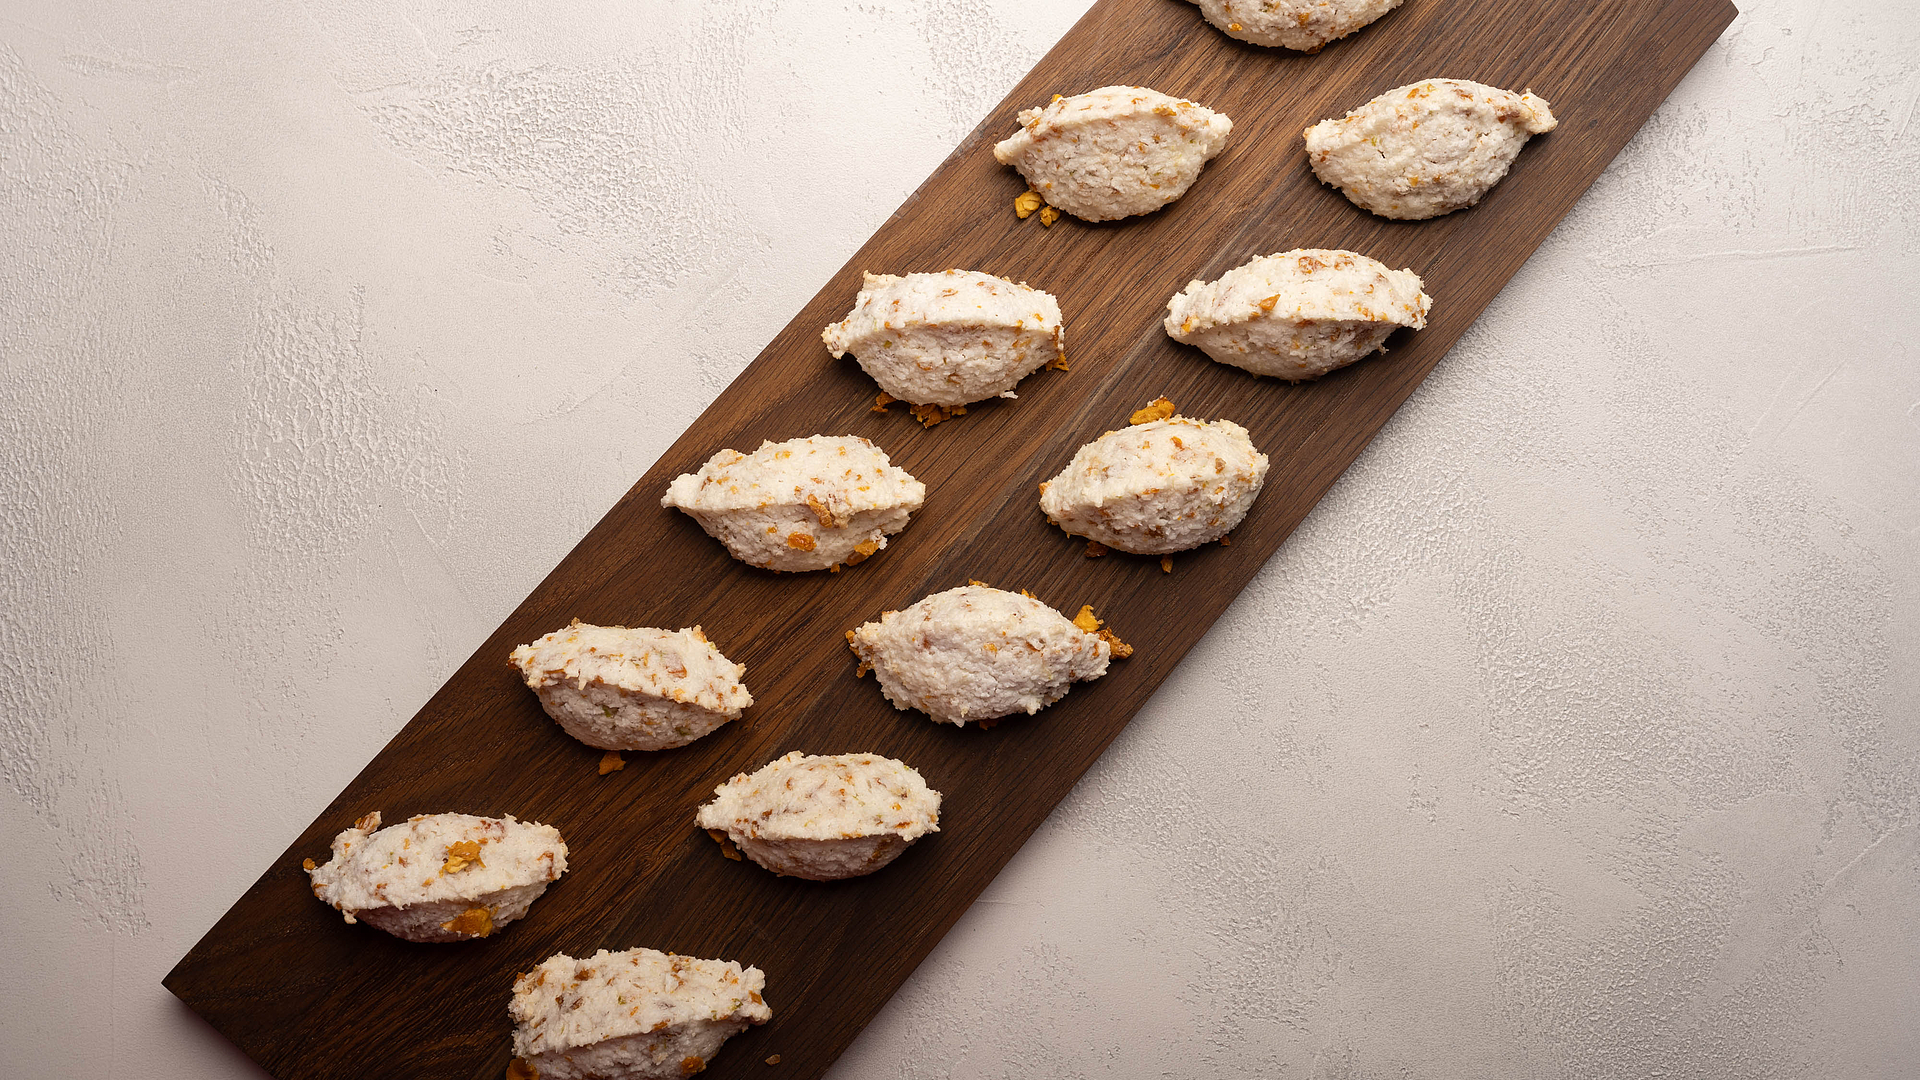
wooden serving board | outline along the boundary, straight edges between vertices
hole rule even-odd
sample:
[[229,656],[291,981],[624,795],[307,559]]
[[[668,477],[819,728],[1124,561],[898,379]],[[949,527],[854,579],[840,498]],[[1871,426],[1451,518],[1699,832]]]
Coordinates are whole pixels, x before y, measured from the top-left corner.
[[[716,1074],[815,1078],[827,1068],[964,911],[1734,17],[1728,0],[1412,0],[1371,27],[1310,57],[1235,43],[1177,0],[1101,0],[674,445],[171,972],[164,984],[276,1077],[500,1078],[511,1055],[506,1007],[514,975],[549,955],[642,946],[763,968],[775,1019],[730,1041],[711,1065]],[[1090,602],[1138,652],[1042,713],[984,730],[938,725],[887,705],[872,677],[859,679],[842,634],[861,622],[972,578],[1029,591],[1068,614]],[[869,411],[876,389],[851,360],[831,361],[818,333],[851,307],[863,270],[900,273],[955,267],[989,271],[1054,292],[1066,316],[1071,372],[1041,371],[1021,382],[1018,400],[989,402],[927,430],[904,413]],[[301,860],[325,857],[331,836],[375,808],[390,820],[450,810],[551,822],[569,841],[571,870],[520,922],[484,942],[412,945],[342,919],[310,895]],[[879,556],[838,574],[774,575],[737,564],[687,516],[658,506],[665,484],[718,451],[817,433],[865,435],[928,486],[926,505]],[[1253,377],[1170,341],[1159,326],[1166,299],[1193,278],[1213,278],[1251,256],[1298,247],[1348,248],[1421,273],[1434,303],[1427,328],[1394,336],[1391,352],[1298,387]],[[1084,557],[1085,543],[1046,525],[1035,490],[1087,442],[1162,394],[1191,416],[1237,420],[1273,460],[1266,487],[1232,542],[1178,555],[1169,574],[1151,557]],[[1506,179],[1476,208],[1427,222],[1395,223],[1360,212],[1306,168],[1300,131],[1396,86],[1440,75],[1535,91],[1551,102],[1561,127],[1529,143]],[[673,628],[698,624],[746,673],[756,703],[741,720],[681,750],[629,755],[625,771],[597,776],[599,754],[562,734],[505,662],[509,650],[571,620]],[[1010,205],[1025,184],[989,153],[1022,108],[1111,83],[1146,85],[1207,104],[1234,119],[1231,142],[1184,199],[1154,215],[1103,225],[1016,219]],[[796,748],[814,753],[875,752],[909,761],[945,796],[941,829],[874,876],[830,885],[791,880],[727,858],[691,819],[718,782]]]

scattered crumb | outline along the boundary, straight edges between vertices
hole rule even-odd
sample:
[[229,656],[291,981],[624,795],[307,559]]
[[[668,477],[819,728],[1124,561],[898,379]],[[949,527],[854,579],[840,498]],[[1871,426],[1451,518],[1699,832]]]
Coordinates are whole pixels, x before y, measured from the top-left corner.
[[1095,635],[1109,643],[1111,655],[1117,659],[1125,659],[1131,656],[1135,648],[1114,635],[1110,629],[1101,628]]
[[1069,372],[1071,369],[1063,351],[1057,355],[1055,360],[1046,365],[1048,369],[1064,372]]
[[1083,605],[1080,611],[1072,620],[1073,624],[1084,632],[1091,634],[1099,630],[1103,624],[1093,611],[1090,605]]
[[1060,217],[1060,211],[1051,206],[1046,206],[1040,212],[1039,217],[1043,227],[1049,227],[1057,221]]
[[1160,396],[1130,416],[1130,425],[1139,425],[1171,417],[1176,412],[1176,406],[1167,398]]
[[1231,546],[1231,540],[1230,536],[1223,536],[1219,542],[1222,546]]
[[380,819],[379,812],[375,811],[364,815],[355,822],[355,828],[364,831],[370,831],[378,827]]
[[1037,192],[1029,190],[1014,198],[1014,208],[1017,218],[1026,219],[1043,206],[1044,200]]
[[973,721],[980,730],[986,730],[996,726],[1002,722],[1005,718],[991,718]]
[[491,909],[477,906],[467,909],[453,919],[441,925],[443,930],[478,938],[487,937],[492,931]]
[[626,762],[621,754],[617,751],[609,750],[603,756],[598,765],[599,775],[603,776],[624,769]]
[[1160,560],[1160,566],[1164,573],[1172,573],[1173,561],[1171,555],[1163,555]]
[[898,400],[886,392],[880,392],[876,397],[875,402],[870,411],[878,413],[886,413],[889,405]]
[[302,867],[304,870],[310,872],[317,868],[315,861],[310,858],[307,859],[303,860]]
[[769,1055],[765,1060],[765,1063],[770,1066],[775,1066],[781,1063],[781,1055],[777,1054]]
[[1096,541],[1089,540],[1085,552],[1085,557],[1090,558],[1098,558],[1107,554],[1109,549],[1104,545]]
[[921,404],[910,407],[910,414],[928,428],[954,417],[965,415],[967,409],[963,406],[944,407],[931,404]]
[[708,829],[708,835],[718,843],[719,843],[726,858],[733,861],[742,861],[742,855],[735,847],[724,830],[716,829]]
[[484,868],[485,864],[480,858],[481,841],[459,841],[448,845],[446,859],[441,872],[445,874],[458,873],[476,866]]
[[986,582],[976,579],[969,578],[967,584],[973,586],[992,588]]
[[537,1069],[523,1058],[516,1057],[509,1063],[506,1073],[506,1080],[538,1080],[539,1075]]

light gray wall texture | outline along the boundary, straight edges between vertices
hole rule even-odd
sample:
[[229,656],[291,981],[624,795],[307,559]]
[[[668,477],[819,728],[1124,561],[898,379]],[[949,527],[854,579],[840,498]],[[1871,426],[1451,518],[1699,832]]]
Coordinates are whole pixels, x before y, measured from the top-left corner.
[[[1909,1],[1756,0],[837,1067],[836,1080],[1004,1077],[1909,1077],[1920,1074],[1920,266],[1920,19]],[[162,990],[160,976],[1080,13],[1086,0],[576,0],[280,0],[266,3],[0,0],[0,808],[0,1073],[16,1077],[256,1078],[261,1074]]]

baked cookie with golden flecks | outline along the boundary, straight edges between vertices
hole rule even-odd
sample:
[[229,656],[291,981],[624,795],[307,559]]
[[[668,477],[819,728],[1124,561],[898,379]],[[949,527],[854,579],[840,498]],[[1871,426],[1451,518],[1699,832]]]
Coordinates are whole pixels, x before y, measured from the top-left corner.
[[418,816],[383,830],[377,810],[334,837],[331,860],[319,866],[309,859],[303,864],[316,896],[341,912],[348,923],[363,921],[405,940],[420,942],[452,942],[485,937],[518,918],[567,870],[567,847],[556,828],[538,823],[451,813]]
[[1400,327],[1423,328],[1431,304],[1419,276],[1410,270],[1392,270],[1372,258],[1345,250],[1298,249],[1255,258],[1210,282],[1194,281],[1170,299],[1163,327],[1177,341],[1196,346],[1214,360],[1260,374],[1295,381],[1315,378],[1384,348],[1385,339]]
[[1547,102],[1528,91],[1520,94],[1467,80],[1432,79],[1389,90],[1340,118],[1325,120],[1304,130],[1305,147],[1311,167],[1321,181],[1339,188],[1354,204],[1383,217],[1407,220],[1431,218],[1475,205],[1505,175],[1530,136],[1554,130],[1558,123]]
[[1115,85],[1070,97],[1057,97],[1048,105],[1019,112],[1020,130],[994,147],[995,160],[1015,168],[1044,202],[1084,220],[1098,222],[1151,213],[1185,195],[1207,162],[1222,152],[1233,125],[1229,117],[1198,104],[1143,87]]

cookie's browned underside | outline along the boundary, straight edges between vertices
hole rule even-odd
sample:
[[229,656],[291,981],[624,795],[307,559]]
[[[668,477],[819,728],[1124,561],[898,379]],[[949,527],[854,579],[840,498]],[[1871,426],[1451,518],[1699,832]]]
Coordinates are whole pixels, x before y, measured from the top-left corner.
[[[1727,0],[1416,0],[1313,57],[1234,43],[1177,0],[1101,0],[716,401],[171,972],[164,984],[276,1077],[500,1078],[510,1057],[506,1004],[513,976],[548,955],[643,946],[760,966],[776,1018],[728,1043],[708,1074],[813,1078],[829,1067],[1735,16]],[[970,578],[1031,592],[1070,614],[1090,602],[1138,652],[1043,713],[985,730],[944,726],[892,709],[843,644],[848,627]],[[850,308],[863,271],[901,273],[953,267],[989,271],[1054,292],[1067,318],[1070,370],[1029,376],[1015,401],[993,401],[925,430],[904,411],[869,412],[876,389],[851,361],[830,360],[818,332]],[[391,820],[433,811],[508,814],[558,825],[570,843],[572,869],[520,922],[484,942],[415,946],[343,920],[312,898],[299,864],[360,815],[377,808]],[[687,517],[657,505],[666,482],[721,449],[818,433],[866,435],[929,487],[926,506],[883,553],[843,573],[776,576],[735,563]],[[1169,341],[1159,326],[1165,300],[1193,278],[1212,278],[1252,256],[1298,247],[1348,248],[1421,273],[1435,302],[1427,329],[1396,334],[1391,351],[1304,386],[1257,379]],[[1231,542],[1176,556],[1170,574],[1153,558],[1083,556],[1086,545],[1046,525],[1035,492],[1084,443],[1163,394],[1188,415],[1239,421],[1273,460],[1266,489]],[[1311,176],[1300,131],[1401,84],[1443,75],[1542,94],[1562,123],[1527,146],[1507,178],[1476,208],[1431,221],[1396,224],[1364,214]],[[629,755],[625,769],[599,776],[600,753],[565,737],[505,663],[509,650],[571,620],[674,628],[697,624],[747,671],[756,703],[742,720],[682,750]],[[1152,216],[1103,225],[1016,219],[1011,204],[1025,185],[989,153],[1021,108],[1110,83],[1135,83],[1196,100],[1233,117],[1232,141],[1183,200]],[[692,819],[717,782],[795,748],[814,753],[877,752],[911,762],[946,796],[941,829],[876,876],[828,885],[781,878],[723,855]]]

